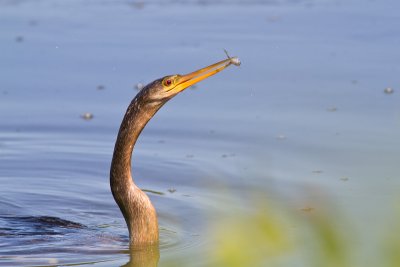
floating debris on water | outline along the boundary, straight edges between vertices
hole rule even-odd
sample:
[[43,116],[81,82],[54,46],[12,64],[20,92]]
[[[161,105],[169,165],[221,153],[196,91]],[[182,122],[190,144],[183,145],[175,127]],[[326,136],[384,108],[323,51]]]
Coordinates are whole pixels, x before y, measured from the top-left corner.
[[30,20],[28,24],[31,26],[36,26],[38,23],[38,21],[34,20]]
[[111,224],[101,224],[96,226],[98,227],[96,228],[107,228],[111,227]]
[[97,88],[97,90],[104,90],[105,88],[105,86],[103,85],[98,85]]
[[149,193],[155,194],[158,195],[165,195],[165,193],[159,191],[148,189],[142,189],[142,191]]
[[48,260],[48,264],[53,265],[58,265],[59,262],[57,258],[49,258]]
[[283,134],[280,134],[276,136],[276,139],[279,140],[284,140],[288,138]]
[[304,212],[311,212],[315,210],[315,208],[307,206],[308,207],[301,208],[300,210]]
[[271,15],[267,17],[266,20],[268,22],[269,22],[273,23],[278,21],[282,18],[280,16],[276,15]]
[[16,42],[23,42],[24,41],[24,37],[22,36],[17,36],[15,39]]
[[131,2],[131,6],[137,9],[143,9],[145,6],[145,2],[143,1],[136,1],[132,3]]
[[395,91],[390,87],[388,87],[384,89],[384,93],[387,94],[391,94]]
[[144,84],[139,82],[139,83],[136,84],[135,87],[136,90],[141,91],[144,87],[145,85]]
[[87,113],[83,113],[81,116],[81,118],[85,120],[89,120],[93,119],[94,115],[92,113],[86,112]]
[[176,189],[174,188],[170,188],[169,187],[168,192],[172,193],[176,192]]
[[221,157],[223,158],[234,157],[237,155],[234,153],[230,153],[228,154],[222,154]]

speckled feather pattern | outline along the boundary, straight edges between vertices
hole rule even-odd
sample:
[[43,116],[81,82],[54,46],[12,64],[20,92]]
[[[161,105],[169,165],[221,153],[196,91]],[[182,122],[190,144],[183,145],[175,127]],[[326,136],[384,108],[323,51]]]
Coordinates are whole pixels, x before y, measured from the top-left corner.
[[141,132],[147,123],[169,98],[154,98],[156,90],[160,90],[161,84],[161,78],[143,88],[132,101],[129,105],[120,127],[114,150],[110,173],[110,183],[112,194],[124,217],[128,227],[131,245],[136,246],[152,244],[158,243],[159,238],[157,217],[155,209],[147,195],[134,184],[131,173],[131,159],[134,146]]

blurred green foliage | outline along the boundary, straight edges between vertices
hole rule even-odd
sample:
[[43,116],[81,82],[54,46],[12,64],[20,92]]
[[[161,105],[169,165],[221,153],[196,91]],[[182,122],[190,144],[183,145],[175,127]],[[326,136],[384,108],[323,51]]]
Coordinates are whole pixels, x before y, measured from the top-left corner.
[[272,212],[267,208],[262,208],[258,213],[248,214],[239,214],[226,219],[218,224],[214,230],[213,236],[215,237],[215,247],[212,254],[215,266],[263,266],[266,259],[277,259],[291,249],[292,242],[287,232],[282,230],[289,226],[278,216],[269,216]]
[[[240,267],[244,266],[259,267],[281,267],[285,266],[298,267],[400,267],[400,238],[397,232],[400,221],[400,212],[391,220],[391,224],[382,229],[382,234],[376,233],[380,238],[371,244],[363,244],[362,231],[358,231],[359,227],[348,222],[345,215],[321,199],[314,207],[294,208],[284,203],[273,203],[268,206],[266,198],[259,198],[245,203],[241,203],[241,207],[231,211],[228,216],[220,220],[211,226],[207,238],[212,240],[212,245],[203,263],[196,262],[193,266],[199,266]],[[179,260],[167,266],[191,266],[186,259]],[[183,265],[177,264],[184,261]]]

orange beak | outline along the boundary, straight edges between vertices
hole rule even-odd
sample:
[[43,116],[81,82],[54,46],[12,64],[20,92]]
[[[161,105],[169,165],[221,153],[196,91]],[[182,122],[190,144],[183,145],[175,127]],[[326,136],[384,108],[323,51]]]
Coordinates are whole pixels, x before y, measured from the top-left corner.
[[239,66],[240,62],[238,58],[236,57],[232,57],[213,64],[204,68],[198,70],[188,74],[179,76],[178,81],[177,79],[177,84],[172,90],[176,91],[177,93],[182,91],[191,86],[221,71],[226,68],[232,64]]

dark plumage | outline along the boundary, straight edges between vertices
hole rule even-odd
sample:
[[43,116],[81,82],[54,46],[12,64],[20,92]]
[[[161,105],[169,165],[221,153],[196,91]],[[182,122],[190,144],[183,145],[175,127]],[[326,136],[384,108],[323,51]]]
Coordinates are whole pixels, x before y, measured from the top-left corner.
[[131,173],[131,161],[133,148],[141,132],[147,123],[164,104],[180,92],[192,85],[208,77],[217,73],[237,61],[237,58],[229,58],[189,74],[185,75],[176,75],[168,76],[154,81],[143,88],[132,101],[128,107],[121,124],[115,145],[110,172],[110,183],[112,194],[124,217],[128,227],[131,245],[138,246],[157,244],[159,239],[158,226],[156,211],[147,195],[135,185]]

